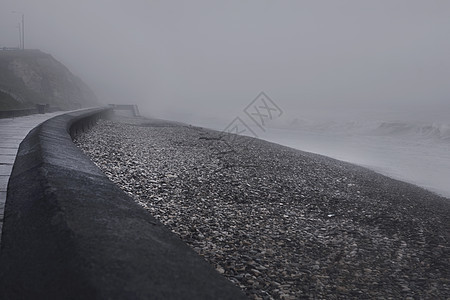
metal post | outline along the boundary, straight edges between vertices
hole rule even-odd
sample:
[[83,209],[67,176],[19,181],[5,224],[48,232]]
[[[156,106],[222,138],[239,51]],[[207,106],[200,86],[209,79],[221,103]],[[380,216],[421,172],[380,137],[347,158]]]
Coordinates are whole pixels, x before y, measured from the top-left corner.
[[26,49],[25,48],[25,23],[24,18],[25,20],[24,13],[22,12],[16,11],[12,11],[12,13],[14,13],[21,14],[22,18],[22,22],[21,35],[21,39],[20,41],[22,50]]
[[22,49],[25,50],[25,34],[24,27],[25,29],[24,20],[24,13],[22,13]]
[[18,27],[19,31],[19,49],[22,49],[22,32],[21,23],[18,23],[17,29]]

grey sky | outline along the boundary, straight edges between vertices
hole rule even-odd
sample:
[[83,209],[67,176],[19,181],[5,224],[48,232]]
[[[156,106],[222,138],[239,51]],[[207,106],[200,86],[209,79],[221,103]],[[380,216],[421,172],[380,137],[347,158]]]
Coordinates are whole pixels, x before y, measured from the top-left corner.
[[186,119],[199,116],[223,119],[234,117],[261,91],[265,91],[291,116],[310,110],[329,112],[371,110],[407,111],[411,114],[450,111],[450,1],[414,0],[356,1],[222,1],[76,0],[0,0],[0,47],[17,45],[19,16],[11,13],[14,9],[26,14],[26,47],[39,48],[53,55],[86,81],[102,97],[110,97],[106,102],[135,102],[140,104],[141,109],[159,116]]

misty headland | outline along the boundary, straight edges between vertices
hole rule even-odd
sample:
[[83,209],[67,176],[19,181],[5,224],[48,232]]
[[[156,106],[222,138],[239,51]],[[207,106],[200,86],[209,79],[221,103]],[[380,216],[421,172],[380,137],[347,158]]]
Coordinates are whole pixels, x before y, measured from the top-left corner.
[[0,110],[9,110],[26,109],[34,107],[38,104],[46,105],[55,110],[68,110],[99,105],[97,98],[93,92],[81,79],[76,76],[63,64],[55,59],[49,54],[39,50],[5,49],[0,49]]

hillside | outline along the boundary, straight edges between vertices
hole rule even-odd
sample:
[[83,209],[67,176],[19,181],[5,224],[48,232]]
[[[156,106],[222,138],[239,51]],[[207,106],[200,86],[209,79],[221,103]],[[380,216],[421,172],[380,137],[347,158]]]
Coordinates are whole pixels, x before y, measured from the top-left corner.
[[0,52],[0,110],[18,109],[32,107],[37,103],[44,104],[48,104],[53,107],[58,107],[62,109],[71,109],[96,105],[98,100],[94,94],[86,84],[79,78],[74,75],[62,64],[56,60],[50,55],[38,50],[4,50]]

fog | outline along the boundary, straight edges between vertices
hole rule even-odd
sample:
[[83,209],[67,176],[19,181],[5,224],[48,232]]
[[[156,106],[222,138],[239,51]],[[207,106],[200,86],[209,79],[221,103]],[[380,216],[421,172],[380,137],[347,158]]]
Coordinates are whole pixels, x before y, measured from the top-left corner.
[[[250,1],[217,1],[77,0],[0,0],[0,47],[13,47],[19,45],[19,26],[22,12],[25,16],[25,47],[43,50],[53,55],[89,85],[104,103],[136,103],[143,115],[180,121],[222,130],[239,121],[254,129],[245,133],[301,149],[323,154],[369,167],[387,175],[417,184],[447,196],[450,192],[447,182],[450,175],[450,120],[450,1],[383,0],[375,1]],[[261,128],[246,109],[260,92],[264,92],[278,108],[277,119]]]
[[37,48],[50,53],[88,83],[105,103],[137,103],[144,114],[190,122],[214,122],[225,125],[263,90],[284,110],[283,118],[289,120],[300,115],[320,115],[326,118],[340,116],[346,118],[373,116],[392,116],[406,118],[444,119],[450,110],[450,1],[262,1],[156,1],[138,0],[122,1],[114,0],[78,1],[56,0],[0,0],[0,47],[18,46],[20,15],[10,11],[18,11],[25,14],[25,48]]

